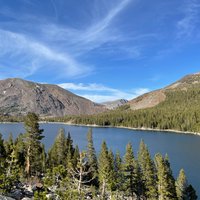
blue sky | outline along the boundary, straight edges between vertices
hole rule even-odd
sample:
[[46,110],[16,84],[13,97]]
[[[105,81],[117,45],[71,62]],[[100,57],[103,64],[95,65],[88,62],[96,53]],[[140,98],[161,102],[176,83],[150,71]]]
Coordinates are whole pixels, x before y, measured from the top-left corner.
[[174,1],[160,0],[145,1],[139,0],[43,0],[0,0],[0,79],[4,79],[10,77],[18,77],[42,83],[50,83],[57,84],[75,93],[97,102],[107,101],[122,98],[131,99],[143,93],[165,86],[187,74],[194,73],[200,71],[200,0],[172,0]]

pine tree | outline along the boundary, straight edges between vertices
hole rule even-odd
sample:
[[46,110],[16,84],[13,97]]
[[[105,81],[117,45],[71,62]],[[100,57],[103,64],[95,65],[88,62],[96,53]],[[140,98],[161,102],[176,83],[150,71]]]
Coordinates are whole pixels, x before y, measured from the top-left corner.
[[43,143],[41,146],[40,163],[41,161],[41,171],[43,174],[46,170],[47,154],[46,156],[45,147]]
[[138,176],[139,170],[137,162],[134,157],[133,149],[131,143],[128,143],[126,147],[126,152],[124,158],[124,168],[123,166],[125,179],[124,182],[124,189],[126,194],[130,196],[132,197],[130,198],[136,197],[134,196],[138,195]]
[[54,143],[49,151],[48,159],[49,165],[53,167],[63,164],[63,165],[66,164],[66,151],[67,153],[66,145],[66,141],[64,129],[60,129],[57,136],[56,137]]
[[39,122],[38,124],[39,119],[37,115],[34,113],[28,113],[25,119],[24,124],[26,132],[25,139],[27,152],[26,157],[26,166],[25,170],[28,177],[30,177],[30,175],[38,175],[41,169],[40,155],[42,150],[41,145],[41,141],[44,136],[42,136],[43,129],[40,129],[39,126]]
[[108,190],[108,181],[110,174],[110,161],[108,153],[108,149],[105,140],[102,144],[101,149],[101,151],[99,155],[98,164],[98,173],[99,179],[101,190],[101,196],[104,200],[106,198],[106,194]]
[[4,141],[2,137],[2,135],[0,132],[0,161],[6,158],[6,152],[4,144]]
[[57,163],[58,165],[63,164],[65,164],[66,154],[66,145],[65,140],[66,140],[65,136],[65,132],[64,129],[60,129],[58,135],[56,139],[56,149],[57,159]]
[[78,145],[76,145],[75,149],[73,154],[72,163],[73,168],[76,168],[78,164],[80,157],[80,153]]
[[6,155],[6,151],[4,145],[4,140],[2,138],[2,134],[0,134],[0,176],[2,173],[2,176],[5,172],[5,167]]
[[114,155],[112,151],[113,150],[109,150],[108,152],[109,164],[109,174],[107,182],[108,182],[108,191],[112,192],[111,193],[112,196],[112,193],[115,189],[116,175],[114,166],[115,164]]
[[19,166],[17,165],[17,161],[15,153],[15,147],[14,145],[10,145],[9,147],[9,151],[10,153],[7,152],[7,156],[1,158],[0,178],[0,193],[8,194],[11,190],[19,180]]
[[123,171],[123,165],[121,157],[119,152],[117,151],[116,155],[115,156],[114,168],[115,172],[115,177],[116,175],[115,180],[116,180],[115,183],[115,187],[117,191],[121,191],[123,190],[122,183],[123,183],[125,179]]
[[6,151],[6,154],[9,155],[12,153],[14,142],[13,143],[13,138],[12,133],[10,133],[7,141],[4,142],[4,146]]
[[173,191],[171,191],[171,188],[174,187],[170,184],[174,181],[171,180],[171,174],[169,174],[169,170],[167,165],[161,154],[156,154],[155,157],[155,161],[157,172],[157,177],[158,197],[159,200],[166,200],[168,199],[173,200],[177,200],[177,198]]
[[177,197],[176,191],[175,180],[173,176],[172,171],[171,169],[168,155],[166,153],[164,160],[168,176],[169,188],[170,193],[171,191],[171,196]]
[[87,136],[87,142],[88,140],[87,149],[87,153],[88,165],[89,165],[91,169],[90,178],[93,178],[92,184],[95,184],[93,185],[98,186],[98,163],[95,150],[94,146],[93,141],[92,129],[89,129]]
[[88,160],[86,156],[86,152],[85,151],[81,151],[83,152],[80,152],[78,157],[77,158],[77,162],[76,166],[72,166],[71,168],[68,168],[68,173],[70,182],[69,184],[71,188],[71,190],[74,190],[75,187],[75,189],[79,197],[79,198],[76,199],[84,199],[84,197],[88,191],[88,184],[90,185],[93,178],[90,179],[88,176],[91,172],[91,168],[88,164]]
[[[92,129],[90,128],[87,134],[87,142],[88,140],[87,147],[87,153],[88,165],[90,166],[91,172],[90,174],[89,172],[88,179],[92,179],[91,182],[91,188],[93,191],[94,194],[95,193],[95,192],[99,185],[98,176],[98,164],[95,148],[94,149],[93,136]],[[95,195],[93,194],[93,196]]]
[[72,160],[74,152],[73,141],[71,137],[70,133],[68,133],[66,141],[66,163],[68,169],[69,167],[70,169],[71,165],[73,165]]
[[187,200],[197,200],[198,199],[198,195],[197,197],[195,189],[191,186],[193,185],[189,185],[187,188]]
[[17,166],[18,165],[20,169],[20,172],[23,176],[24,172],[25,164],[26,146],[24,142],[24,138],[23,134],[19,134],[15,141],[14,142],[15,150],[15,154],[17,162]]
[[187,189],[188,185],[187,180],[185,173],[183,169],[181,169],[179,173],[179,175],[176,182],[176,191],[178,199],[179,200],[186,200],[187,198]]
[[140,183],[141,181],[140,193],[147,197],[148,199],[152,199],[152,200],[157,198],[157,193],[156,180],[155,167],[150,155],[150,154],[146,146],[142,140],[140,143],[140,145],[138,155],[138,159],[140,171],[141,177]]

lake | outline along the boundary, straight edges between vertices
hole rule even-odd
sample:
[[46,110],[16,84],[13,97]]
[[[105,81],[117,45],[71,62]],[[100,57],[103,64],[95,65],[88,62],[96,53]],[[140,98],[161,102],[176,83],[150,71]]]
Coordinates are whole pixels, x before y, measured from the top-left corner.
[[[164,155],[167,153],[169,156],[171,165],[173,172],[176,178],[181,168],[185,170],[188,180],[195,188],[200,198],[200,152],[200,136],[194,135],[174,133],[161,132],[153,131],[139,131],[127,129],[113,128],[102,128],[92,127],[93,131],[93,138],[95,147],[97,152],[101,151],[100,150],[102,141],[105,140],[109,148],[111,148],[114,152],[119,150],[121,155],[124,155],[125,151],[126,144],[131,141],[136,156],[141,138],[146,143],[152,156],[154,156],[158,151]],[[44,131],[45,139],[44,137],[43,141],[47,150],[52,145],[57,134],[59,129],[64,128],[66,133],[70,132],[75,145],[77,143],[80,149],[86,149],[87,141],[86,137],[89,127],[76,126],[54,123],[56,124],[48,123],[40,124],[40,126]],[[7,139],[10,132],[12,132],[14,139],[20,133],[24,133],[23,123],[9,123],[7,124],[0,124],[0,133],[2,133],[4,139]]]

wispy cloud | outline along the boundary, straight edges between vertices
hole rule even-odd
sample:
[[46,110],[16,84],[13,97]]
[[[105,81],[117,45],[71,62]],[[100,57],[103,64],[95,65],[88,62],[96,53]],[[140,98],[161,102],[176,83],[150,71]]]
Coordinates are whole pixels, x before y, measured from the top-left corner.
[[[70,27],[66,27],[60,26],[53,24],[46,24],[42,29],[42,33],[50,40],[54,40],[58,43],[65,48],[70,48],[74,55],[78,56],[83,55],[90,51],[94,50],[104,45],[109,43],[115,45],[113,44],[118,44],[125,40],[126,40],[120,31],[118,31],[118,28],[114,27],[111,28],[112,22],[117,16],[132,0],[125,0],[118,3],[118,5],[116,2],[102,18],[97,20],[93,19],[94,22],[91,25],[81,29],[77,29]],[[133,51],[133,47],[136,52],[136,46],[132,47],[127,46],[123,47],[121,43],[122,48],[121,46],[120,51],[128,51],[128,48]],[[105,8],[98,8],[103,10]],[[93,16],[90,17],[93,18]]]
[[[113,43],[121,41],[123,37],[121,35],[117,30],[113,30],[109,28],[112,22],[117,16],[132,0],[122,0],[112,6],[104,16],[93,24],[91,24],[83,29],[74,28],[65,26],[59,26],[46,21],[44,24],[42,20],[36,27],[37,34],[33,34],[31,30],[30,22],[31,18],[25,23],[27,13],[23,16],[12,14],[13,18],[16,22],[16,24],[12,24],[12,28],[20,24],[18,20],[23,19],[23,32],[22,34],[18,28],[18,32],[8,28],[11,24],[5,25],[6,29],[0,28],[0,57],[3,61],[7,56],[12,62],[15,60],[16,63],[5,64],[0,62],[1,68],[4,68],[5,72],[5,76],[9,76],[13,73],[9,68],[20,69],[19,76],[25,77],[30,76],[36,73],[44,67],[48,65],[48,72],[55,76],[70,77],[74,77],[86,75],[92,72],[94,68],[93,68],[92,64],[86,64],[80,61],[82,56],[87,55],[88,51],[96,49],[109,42],[113,42]],[[54,10],[56,17],[58,17],[58,13],[55,0],[51,0],[51,4]],[[3,15],[8,15],[5,13],[10,13],[10,10],[4,10]],[[133,53],[139,54],[135,48]]]
[[66,52],[65,53],[56,51],[51,48],[50,47],[24,35],[8,31],[2,30],[0,28],[0,57],[6,57],[11,59],[11,61],[14,57],[17,63],[13,64],[12,68],[19,70],[23,73],[24,71],[24,76],[30,75],[34,73],[45,65],[49,63],[49,70],[52,63],[56,63],[57,67],[56,67],[55,75],[57,71],[62,72],[63,75],[70,76],[77,76],[85,73],[90,70],[90,69],[83,65],[78,62],[72,56]]
[[131,89],[127,91],[123,91],[115,88],[109,87],[101,84],[93,83],[89,84],[77,83],[79,84],[71,83],[64,83],[60,84],[57,84],[61,87],[65,89],[69,90],[78,94],[95,102],[101,103],[102,102],[111,101],[119,99],[125,99],[129,100],[134,98],[145,93],[149,91],[149,89],[147,88],[139,88]]
[[100,21],[91,27],[86,31],[86,38],[85,36],[86,41],[92,41],[99,37],[99,33],[100,34],[109,26],[112,21],[118,14],[122,10],[127,6],[127,4],[131,2],[131,0],[123,0],[125,1],[121,1],[116,7],[112,8],[106,16]]
[[103,86],[105,85],[93,83],[89,84],[77,83],[79,84],[71,83],[63,83],[58,85],[61,87],[67,89],[74,90],[89,91],[106,91],[113,92],[117,90],[109,87]]
[[178,38],[187,37],[188,37],[192,36],[194,32],[197,27],[197,23],[199,23],[200,13],[200,4],[199,0],[187,0],[184,5],[183,9],[183,13],[184,17],[180,20],[178,21],[177,26],[178,30],[177,35]]

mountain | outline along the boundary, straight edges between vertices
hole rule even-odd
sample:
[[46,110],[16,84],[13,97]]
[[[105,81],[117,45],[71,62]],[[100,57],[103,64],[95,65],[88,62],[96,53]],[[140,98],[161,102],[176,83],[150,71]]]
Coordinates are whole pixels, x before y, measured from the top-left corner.
[[200,73],[197,73],[186,76],[174,83],[166,87],[156,91],[150,92],[130,101],[126,104],[114,110],[110,110],[106,112],[95,115],[86,116],[82,116],[78,118],[74,117],[70,117],[66,120],[70,121],[71,119],[74,123],[81,124],[91,124],[107,126],[117,126],[130,127],[140,129],[148,128],[152,129],[163,130],[175,130],[185,132],[191,132],[200,133]]
[[56,85],[45,84],[41,84],[20,79],[16,78],[12,79],[0,80],[0,115],[10,115],[14,116],[19,115],[24,115],[30,112],[34,112],[42,116],[61,116],[68,115],[91,114],[98,113],[106,110],[102,105],[97,104],[89,100],[74,94]]
[[200,84],[200,73],[196,73],[194,74],[188,75],[184,77],[176,82],[164,88],[154,91],[147,93],[138,97],[134,99],[129,101],[128,104],[129,104],[131,109],[134,110],[149,108],[154,107],[165,101],[170,92],[171,93],[179,91],[188,91],[196,88],[197,89],[199,88]]
[[127,103],[129,101],[125,99],[120,99],[118,100],[113,101],[103,102],[102,105],[103,105],[108,109],[112,109],[110,110],[115,109]]

